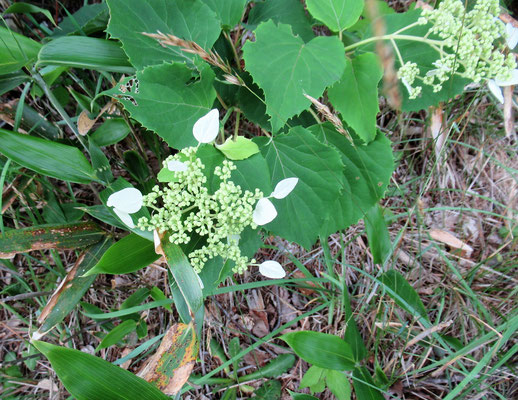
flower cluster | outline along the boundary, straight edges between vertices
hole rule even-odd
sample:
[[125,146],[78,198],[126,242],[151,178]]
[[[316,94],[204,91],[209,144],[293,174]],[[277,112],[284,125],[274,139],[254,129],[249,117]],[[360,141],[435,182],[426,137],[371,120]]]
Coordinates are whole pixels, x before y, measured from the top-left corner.
[[164,168],[174,168],[176,181],[170,182],[164,187],[155,186],[152,191],[143,198],[144,205],[156,210],[150,218],[139,218],[138,225],[139,229],[155,230],[169,233],[169,240],[176,244],[188,244],[194,234],[207,238],[205,245],[189,254],[190,263],[198,274],[209,259],[219,256],[235,261],[235,272],[244,272],[250,260],[241,255],[238,245],[239,235],[247,227],[257,228],[253,220],[254,206],[259,199],[263,198],[263,193],[257,189],[253,192],[245,191],[230,180],[232,171],[237,167],[230,161],[225,160],[222,165],[215,168],[214,173],[220,180],[220,187],[212,194],[206,186],[207,179],[204,173],[205,166],[200,159],[196,157],[196,147],[190,147],[164,160]]
[[413,86],[415,80],[420,80],[425,84],[433,87],[434,92],[440,91],[443,85],[454,73],[476,82],[491,79],[507,80],[511,78],[512,72],[517,66],[513,54],[505,54],[505,45],[499,42],[500,38],[508,38],[509,34],[503,22],[498,19],[500,9],[498,0],[478,0],[472,10],[467,11],[464,6],[464,2],[460,0],[445,0],[439,4],[438,9],[424,10],[418,24],[432,24],[425,38],[432,34],[436,35],[441,39],[437,40],[430,39],[429,43],[439,54],[440,58],[432,64],[437,68],[427,72],[425,76],[419,76],[419,69],[416,63],[407,62],[399,71],[398,75],[409,92],[411,98],[415,98],[420,94],[422,87],[418,85]]
[[[156,185],[151,192],[143,196],[136,188],[127,188],[114,193],[108,199],[107,204],[130,229],[135,227],[131,214],[138,212],[144,205],[154,210],[150,218],[142,217],[138,220],[138,229],[154,231],[155,241],[163,233],[168,232],[169,241],[177,245],[188,244],[195,235],[203,240],[204,245],[192,251],[188,256],[195,272],[199,273],[209,259],[219,256],[225,259],[235,261],[234,272],[241,273],[245,271],[248,265],[256,265],[261,273],[270,278],[283,278],[286,272],[278,262],[269,260],[257,265],[255,259],[250,260],[241,254],[239,245],[240,235],[245,228],[249,226],[253,229],[271,222],[278,214],[270,198],[282,199],[292,192],[298,182],[298,178],[286,178],[277,183],[274,191],[267,198],[258,188],[253,192],[243,189],[231,181],[232,171],[237,168],[232,161],[225,160],[211,172],[219,181],[219,188],[212,193],[208,189],[206,167],[196,155],[198,147],[188,147],[163,161],[164,169],[172,172],[174,177],[163,187]],[[219,114],[216,108],[198,120],[193,126],[193,135],[200,144],[213,142],[219,133]]]

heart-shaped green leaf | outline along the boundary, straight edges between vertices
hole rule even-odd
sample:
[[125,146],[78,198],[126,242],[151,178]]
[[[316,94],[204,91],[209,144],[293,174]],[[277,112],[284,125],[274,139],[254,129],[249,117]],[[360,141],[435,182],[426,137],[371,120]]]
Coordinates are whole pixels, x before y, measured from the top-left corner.
[[317,98],[321,96],[325,89],[340,79],[345,67],[344,47],[337,37],[317,37],[306,43],[299,37],[294,36],[290,26],[281,24],[277,26],[272,20],[260,25],[255,31],[256,42],[247,42],[243,48],[243,54],[246,64],[246,68],[251,74],[254,80],[264,91],[267,108],[267,112],[271,117],[272,130],[275,132],[282,128],[289,118],[300,113],[309,107],[311,103],[303,94]]

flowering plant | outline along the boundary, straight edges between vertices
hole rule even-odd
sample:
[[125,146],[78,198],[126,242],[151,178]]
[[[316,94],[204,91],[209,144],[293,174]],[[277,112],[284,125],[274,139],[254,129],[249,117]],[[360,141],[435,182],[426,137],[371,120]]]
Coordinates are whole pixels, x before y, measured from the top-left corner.
[[[204,299],[235,273],[242,274],[249,269],[271,279],[284,278],[295,267],[278,263],[281,257],[259,263],[255,256],[268,237],[278,237],[310,249],[318,240],[345,229],[374,211],[381,221],[378,205],[389,184],[394,167],[391,142],[378,127],[380,86],[395,107],[405,111],[423,110],[459,95],[468,83],[485,84],[500,102],[504,102],[500,87],[518,84],[515,49],[518,38],[517,29],[500,21],[498,0],[477,0],[472,8],[466,8],[462,0],[444,0],[434,9],[412,9],[400,14],[387,7],[369,11],[362,0],[277,0],[251,1],[167,0],[106,0],[103,11],[77,29],[69,27],[40,43],[0,27],[0,37],[6,48],[0,59],[1,90],[23,83],[22,96],[45,96],[66,125],[40,131],[42,137],[17,133],[23,109],[15,111],[14,131],[0,129],[0,151],[6,158],[1,178],[3,182],[12,161],[39,174],[88,187],[95,195],[95,204],[67,204],[83,217],[102,223],[102,230],[90,221],[79,223],[84,231],[78,246],[88,247],[86,262],[80,269],[74,267],[71,279],[79,278],[83,294],[92,282],[91,275],[133,273],[164,257],[176,314],[189,327],[190,365],[196,360],[195,343],[203,325]],[[76,68],[102,72],[92,85],[79,85],[85,94],[70,90],[80,106],[70,112],[50,87],[66,71]],[[52,300],[58,306],[50,316],[44,314],[36,335],[38,339],[57,326],[80,299],[66,302],[70,285],[63,285]],[[136,388],[150,390],[150,399],[164,398],[161,393],[137,380]],[[76,398],[104,398],[104,394],[78,393],[70,391]],[[362,359],[338,363],[341,368],[358,368]],[[158,305],[169,305],[173,301],[155,292]],[[114,157],[108,158],[103,148],[114,145]],[[138,330],[136,323],[128,322],[122,328]],[[16,246],[5,255],[25,251]],[[21,3],[21,10],[39,10]],[[161,166],[157,176],[150,166]],[[53,352],[40,343],[41,351]],[[366,372],[356,369],[362,380]],[[170,374],[158,383],[172,380]],[[128,143],[118,148],[128,135]],[[42,244],[35,239],[34,249]]]

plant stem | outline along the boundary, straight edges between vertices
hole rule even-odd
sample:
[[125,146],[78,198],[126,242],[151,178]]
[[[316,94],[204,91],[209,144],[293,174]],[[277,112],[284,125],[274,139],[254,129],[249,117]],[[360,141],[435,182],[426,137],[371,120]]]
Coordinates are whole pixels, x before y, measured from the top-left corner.
[[381,36],[374,36],[370,38],[363,40],[348,46],[345,49],[346,52],[354,49],[361,46],[375,41],[382,40],[406,40],[420,42],[425,43],[431,45],[439,45],[443,44],[443,41],[423,38],[424,37],[410,35],[392,34],[389,34]]
[[229,32],[223,31],[223,33],[226,38],[230,44],[236,64],[238,70],[241,70],[240,60],[236,49],[234,44],[231,38],[228,33]]
[[234,135],[233,139],[235,142],[238,136],[240,120],[241,113],[240,111],[236,111],[236,118],[234,130]]

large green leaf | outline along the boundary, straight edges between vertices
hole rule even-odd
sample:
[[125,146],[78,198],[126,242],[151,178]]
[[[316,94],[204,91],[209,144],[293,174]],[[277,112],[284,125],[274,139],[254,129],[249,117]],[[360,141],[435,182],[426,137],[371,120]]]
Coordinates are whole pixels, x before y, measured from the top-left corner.
[[337,37],[318,37],[313,39],[307,44],[299,37],[294,36],[290,26],[281,24],[277,26],[272,20],[260,25],[255,32],[256,38],[255,42],[247,42],[243,48],[243,54],[246,64],[246,68],[251,74],[254,80],[264,91],[267,108],[267,112],[271,117],[272,130],[275,132],[282,128],[288,119],[300,113],[309,107],[311,103],[303,94],[317,98],[321,96],[325,89],[340,79],[345,67],[344,47]]
[[403,276],[401,273],[395,270],[390,270],[382,274],[380,279],[388,295],[402,308],[417,318],[421,317],[428,321],[427,311],[417,293],[414,289]]
[[376,117],[379,111],[377,86],[383,75],[383,71],[379,63],[377,55],[373,53],[367,53],[346,61],[346,67],[344,73],[339,82],[334,85],[328,91],[329,98],[333,105],[341,114],[344,120],[364,142],[368,143],[376,137]]
[[176,63],[172,64],[164,64],[146,68],[142,71],[137,72],[138,89],[134,86],[130,91],[126,90],[127,85],[123,83],[110,90],[103,93],[114,97],[121,101],[132,117],[148,128],[154,131],[166,141],[169,146],[179,149],[197,144],[192,132],[193,124],[209,111],[213,104],[216,94],[212,85],[215,73],[206,65],[202,66],[200,80],[192,82],[193,78],[193,73],[185,64]]
[[390,141],[379,132],[376,139],[367,145],[362,145],[358,139],[354,146],[341,134],[337,132],[331,124],[326,123],[309,128],[322,141],[329,144],[339,151],[344,166],[343,173],[345,180],[343,195],[338,198],[331,207],[329,213],[330,217],[320,231],[325,236],[347,227],[356,222],[371,208],[376,204],[383,195],[385,191],[393,171],[394,165]]
[[112,41],[96,38],[81,36],[67,36],[55,39],[44,45],[41,49],[38,55],[38,65],[56,65],[105,71],[127,73],[132,74],[134,71],[119,43]]
[[281,200],[272,199],[279,215],[270,223],[266,225],[267,229],[288,240],[296,242],[308,248],[314,243],[325,220],[329,215],[330,210],[340,196],[340,192],[345,183],[342,171],[344,167],[339,154],[337,150],[320,142],[307,130],[301,127],[295,127],[286,135],[279,135],[270,141],[266,138],[256,139],[258,143],[270,169],[273,188],[283,178],[298,177],[299,181],[294,190],[285,198]]
[[127,371],[104,360],[81,351],[53,345],[45,342],[33,341],[33,345],[48,358],[54,370],[63,383],[66,389],[78,400],[134,400],[137,393],[140,400],[168,400],[169,398],[151,384]]
[[[423,88],[422,93],[417,99],[409,100],[407,89],[399,81],[399,89],[403,99],[402,107],[403,111],[417,111],[450,99],[463,91],[464,86],[468,84],[469,80],[461,78],[457,76],[453,76],[450,80],[444,82],[442,90],[434,94],[432,86],[422,85]],[[396,39],[395,41],[402,58],[404,62],[416,62],[420,70],[420,75],[423,76],[428,72],[437,68],[433,64],[439,57],[438,52],[426,43],[409,40],[404,40]],[[419,18],[422,10],[416,9],[403,13],[398,13],[384,16],[387,34],[395,32],[406,26],[415,23]],[[418,25],[403,32],[404,35],[415,36],[419,39],[426,35],[431,25]],[[362,50],[373,51],[375,46],[371,44],[362,48]],[[397,69],[401,66],[400,61],[396,58],[395,63]],[[367,37],[372,35],[372,31],[368,30],[365,35]],[[438,39],[433,35],[429,35],[429,39]]]
[[312,16],[322,22],[333,31],[336,32],[342,31],[351,26],[358,20],[363,10],[364,4],[364,0],[306,0],[307,7]]
[[60,285],[52,296],[44,310],[38,318],[38,322],[40,326],[36,334],[39,337],[49,331],[64,319],[69,312],[74,308],[91,285],[95,279],[95,276],[87,277],[81,276],[98,262],[104,252],[110,247],[112,240],[107,238],[87,249],[79,261],[68,273],[64,281],[66,284]]
[[266,0],[259,2],[255,2],[254,6],[250,11],[247,22],[248,26],[253,29],[262,22],[272,20],[277,24],[281,23],[291,25],[293,33],[299,36],[306,42],[311,40],[315,36],[312,29],[311,24],[302,4],[299,0]]
[[36,58],[41,46],[40,44],[33,40],[0,26],[0,75],[6,74],[15,71],[28,64]]
[[6,130],[0,128],[0,152],[26,168],[33,170],[44,175],[67,181],[79,183],[89,183],[96,178],[93,168],[85,157],[78,148],[27,135],[21,134]]
[[134,272],[148,266],[159,258],[155,251],[154,243],[134,233],[131,233],[110,247],[96,265],[88,271],[87,275],[103,273],[108,274],[124,274]]
[[232,29],[235,25],[239,23],[244,12],[247,0],[200,0],[211,8],[216,14],[221,23],[222,27],[226,30]]
[[322,368],[336,370],[353,370],[355,363],[351,348],[345,341],[337,336],[320,332],[306,331],[299,331],[286,334],[280,337],[283,340],[288,344],[299,357],[308,362]]
[[220,23],[215,13],[205,4],[199,0],[107,0],[111,15],[109,25],[107,30],[112,36],[121,40],[124,49],[132,64],[139,70],[147,66],[173,61],[190,63],[194,56],[177,47],[162,47],[157,40],[146,36],[141,33],[150,33],[154,34],[159,31],[166,34],[172,34],[183,39],[195,42],[206,50],[210,49],[220,34]]

